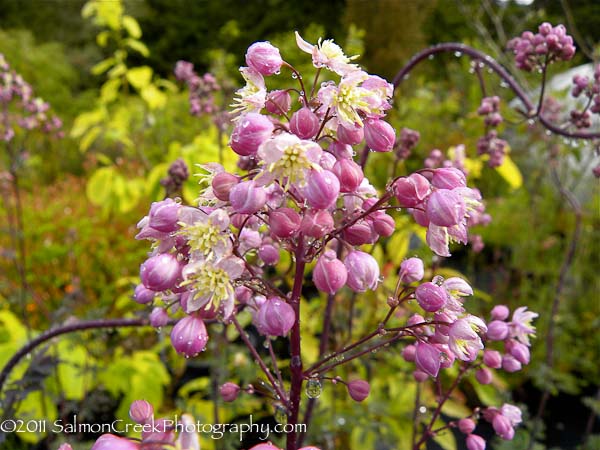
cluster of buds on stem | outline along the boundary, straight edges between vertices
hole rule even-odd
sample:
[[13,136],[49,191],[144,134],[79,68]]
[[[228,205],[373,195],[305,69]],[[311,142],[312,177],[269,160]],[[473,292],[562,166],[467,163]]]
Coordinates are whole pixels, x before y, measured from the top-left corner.
[[176,63],[174,72],[176,79],[181,82],[185,82],[189,90],[189,96],[190,114],[196,116],[215,113],[217,110],[215,103],[214,94],[221,89],[215,77],[209,73],[199,76],[194,70],[193,63],[181,60]]

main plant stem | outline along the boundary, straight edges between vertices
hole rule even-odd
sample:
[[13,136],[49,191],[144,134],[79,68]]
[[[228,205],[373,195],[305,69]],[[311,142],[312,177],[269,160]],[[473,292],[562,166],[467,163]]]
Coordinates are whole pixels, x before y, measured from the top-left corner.
[[[305,261],[305,254],[304,239],[301,233],[298,240],[298,245],[295,252],[296,264],[294,282],[291,297],[289,301],[295,313],[295,321],[291,331],[290,339],[291,355],[291,361],[290,365],[291,375],[291,384],[289,400],[288,423],[295,425],[298,423],[299,412],[303,379],[303,369],[301,353],[300,312],[300,300],[306,262]],[[294,430],[287,435],[286,450],[297,450],[298,433]]]

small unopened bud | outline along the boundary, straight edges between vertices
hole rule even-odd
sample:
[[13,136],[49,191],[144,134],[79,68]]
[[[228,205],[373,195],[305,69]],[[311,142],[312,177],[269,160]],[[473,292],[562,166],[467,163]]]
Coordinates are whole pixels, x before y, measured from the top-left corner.
[[504,355],[502,359],[502,366],[503,370],[510,373],[519,371],[522,367],[522,364],[515,358],[511,355]]
[[348,392],[351,398],[357,402],[361,402],[365,400],[369,396],[370,390],[370,386],[368,382],[363,380],[355,380],[348,383],[347,386]]
[[416,288],[415,295],[420,306],[426,311],[431,312],[435,312],[442,308],[447,303],[447,294],[444,288],[431,282],[427,282],[420,285]]
[[174,288],[181,275],[181,264],[173,254],[163,253],[151,257],[144,262],[140,267],[140,277],[142,282],[145,287],[154,291],[163,291],[169,289]]
[[415,360],[418,369],[433,377],[437,377],[440,367],[440,360],[441,352],[434,346],[430,344],[422,342],[419,342],[416,347]]
[[504,305],[497,305],[492,309],[491,314],[491,316],[493,320],[504,320],[508,318],[510,312],[508,307]]
[[151,326],[158,328],[166,325],[169,321],[169,317],[167,311],[163,308],[159,307],[155,307],[150,314],[149,319]]
[[135,400],[131,405],[129,411],[129,415],[131,419],[135,422],[139,424],[144,424],[148,422],[153,416],[154,412],[153,406],[148,402],[144,400]]
[[369,243],[374,243],[378,237],[369,221],[362,219],[347,227],[343,231],[343,237],[349,244],[358,246]]
[[490,350],[486,349],[483,355],[483,363],[487,366],[491,368],[497,369],[502,366],[502,356],[499,351],[494,350]]
[[446,168],[439,168],[434,170],[432,179],[431,184],[435,187],[439,189],[447,189],[451,190],[455,188],[462,187],[466,187],[466,178],[463,172],[458,169],[454,167],[450,167]]
[[222,201],[228,201],[230,193],[232,188],[239,183],[240,179],[236,176],[232,174],[226,172],[222,172],[215,175],[213,179],[211,184],[214,195],[218,199]]
[[334,205],[338,197],[340,190],[340,184],[338,179],[332,171],[324,170],[312,170],[309,175],[307,183],[304,192],[307,201],[310,206],[317,209],[326,209]]
[[480,384],[485,385],[490,384],[492,381],[492,373],[489,369],[485,368],[480,368],[482,369],[477,370],[475,374],[475,377]]
[[388,237],[392,235],[395,230],[396,225],[394,219],[383,211],[378,211],[368,216],[371,220],[373,229],[376,233],[383,237]]
[[428,195],[431,187],[429,181],[421,175],[416,173],[410,175],[407,177],[400,178],[393,184],[394,193],[401,207],[413,207],[421,203]]
[[405,361],[410,362],[415,362],[416,346],[411,344],[409,345],[408,345],[403,349],[401,354]]
[[171,331],[171,341],[173,346],[177,352],[188,357],[192,357],[196,356],[205,349],[208,339],[208,335],[203,319],[196,315],[188,315],[178,321]]
[[347,284],[354,292],[364,292],[368,289],[374,290],[377,286],[379,279],[379,266],[377,262],[370,254],[360,251],[352,251],[345,257],[344,264],[348,273],[347,280]]
[[481,436],[473,434],[471,434],[467,436],[466,441],[467,449],[470,450],[485,450],[486,448],[486,441]]
[[225,402],[233,402],[237,398],[240,391],[240,387],[236,384],[232,382],[227,382],[220,386],[219,392],[222,398]]
[[269,244],[265,244],[260,247],[258,251],[258,255],[261,260],[267,265],[271,266],[275,265],[279,262],[280,256],[279,250],[273,245]]
[[492,422],[492,427],[493,425],[494,430],[502,439],[507,440],[512,440],[514,436],[514,429],[511,422],[508,418],[501,414],[497,414],[494,418]]
[[267,117],[257,113],[248,113],[241,118],[231,134],[231,138],[230,145],[237,154],[243,156],[247,156],[254,155],[257,151],[259,146],[270,137],[274,129],[274,125]]
[[249,47],[246,54],[246,64],[264,76],[269,76],[279,72],[283,63],[279,49],[268,42],[256,42]]
[[142,304],[146,304],[152,302],[156,294],[156,292],[152,290],[146,288],[142,283],[136,286],[134,293],[134,299],[137,303]]
[[424,274],[424,268],[423,261],[419,258],[413,257],[403,261],[400,266],[399,276],[402,283],[409,284],[418,281],[422,281]]
[[305,213],[301,223],[300,229],[304,235],[315,238],[321,238],[334,229],[334,221],[330,211],[319,209],[317,210],[309,210]]
[[458,427],[461,432],[465,434],[471,434],[474,430],[476,426],[475,422],[472,419],[468,418],[463,418],[458,421]]
[[295,314],[293,309],[289,304],[279,297],[270,297],[263,303],[255,317],[255,324],[260,332],[266,335],[273,336],[286,336],[293,326],[295,321]]
[[337,161],[333,167],[332,171],[337,177],[340,183],[340,192],[350,193],[355,191],[360,185],[364,178],[364,175],[361,167],[357,163],[350,159],[342,158]]
[[502,341],[508,336],[509,330],[508,324],[506,322],[498,320],[493,320],[488,325],[488,329],[486,335],[489,340],[494,341]]
[[313,271],[313,281],[316,287],[321,291],[329,294],[333,294],[343,287],[347,280],[348,275],[347,270],[343,263],[337,258],[335,252],[331,250],[327,250],[318,260]]
[[392,126],[388,123],[382,120],[367,120],[365,123],[365,130],[364,132],[367,145],[373,150],[377,152],[388,152],[393,149],[395,142],[395,132]]
[[360,143],[364,138],[364,129],[359,127],[347,128],[340,124],[337,129],[337,137],[339,142],[343,144],[350,145],[355,145]]
[[265,189],[261,186],[257,186],[253,180],[249,180],[235,185],[231,190],[229,200],[234,211],[241,214],[253,214],[262,208],[266,202],[266,194]]
[[291,237],[299,229],[301,220],[300,215],[294,210],[290,208],[282,208],[272,211],[269,215],[269,223],[271,234],[276,237],[283,239]]
[[446,227],[451,227],[458,224],[464,218],[466,211],[466,206],[464,200],[459,194],[452,190],[442,189],[438,189],[429,196],[426,209],[428,219],[435,225]]
[[316,114],[309,108],[303,107],[293,114],[290,120],[290,131],[294,134],[302,139],[310,139],[315,137],[320,127],[320,121]]
[[284,90],[276,90],[269,93],[265,104],[266,108],[269,113],[278,115],[282,115],[286,113],[290,110],[291,104],[291,97],[288,91]]
[[150,209],[148,225],[149,226],[154,229],[166,233],[174,231],[178,228],[178,212],[181,206],[181,205],[169,198],[159,202],[153,202]]

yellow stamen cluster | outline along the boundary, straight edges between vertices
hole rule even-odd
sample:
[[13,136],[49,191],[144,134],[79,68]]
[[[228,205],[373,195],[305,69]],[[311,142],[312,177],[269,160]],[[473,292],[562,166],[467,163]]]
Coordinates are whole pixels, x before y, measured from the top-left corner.
[[305,175],[305,170],[311,169],[314,166],[306,156],[304,147],[300,144],[296,144],[285,148],[280,159],[270,165],[269,170],[271,172],[282,178],[287,178],[287,184],[304,181]]
[[232,288],[229,275],[223,269],[212,266],[208,264],[204,264],[195,272],[188,275],[186,280],[181,285],[189,286],[196,292],[196,296],[204,296],[208,293],[212,293],[211,302],[218,303],[228,298]]
[[196,252],[208,257],[214,252],[214,248],[219,244],[225,242],[227,238],[219,229],[215,227],[209,222],[196,222],[194,225],[184,224],[179,234],[185,236],[192,252]]

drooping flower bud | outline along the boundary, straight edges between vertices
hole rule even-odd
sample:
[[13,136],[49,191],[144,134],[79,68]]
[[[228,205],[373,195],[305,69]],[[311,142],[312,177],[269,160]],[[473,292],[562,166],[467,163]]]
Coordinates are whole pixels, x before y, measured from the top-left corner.
[[507,323],[503,321],[497,320],[493,320],[488,325],[488,330],[486,335],[489,340],[494,341],[501,341],[505,339],[508,335],[509,331],[509,327]]
[[181,276],[181,264],[173,254],[163,253],[151,257],[144,262],[140,267],[140,277],[142,282],[145,287],[154,291],[162,291],[174,288]]
[[508,355],[504,355],[502,359],[502,369],[510,373],[516,372],[522,369],[522,365],[516,358],[509,354]]
[[290,120],[289,126],[291,132],[302,139],[311,139],[315,137],[320,127],[320,121],[317,115],[308,107],[303,107],[293,114]]
[[510,313],[509,309],[507,306],[503,305],[496,305],[491,311],[491,316],[493,320],[503,320],[507,319]]
[[388,152],[392,150],[395,143],[395,131],[391,125],[383,120],[374,119],[370,119],[365,122],[364,134],[367,145],[373,150],[377,152]]
[[[172,420],[164,418],[159,418],[153,422],[151,427],[146,427],[142,429],[141,437],[143,442],[161,442],[160,446],[166,446],[170,445],[174,446],[175,442],[175,436],[173,422]],[[159,449],[151,445],[140,444],[142,450],[157,450]]]
[[269,223],[271,234],[276,237],[282,239],[288,238],[294,235],[300,226],[301,218],[299,214],[294,209],[288,208],[280,208],[269,213]]
[[360,251],[352,251],[345,257],[344,264],[348,273],[347,280],[347,284],[354,292],[364,292],[368,289],[374,290],[377,286],[380,271],[378,263],[370,254]]
[[253,180],[252,180],[239,183],[232,188],[230,193],[229,200],[234,211],[241,214],[253,214],[262,208],[266,202],[266,194],[265,189],[261,186],[257,186]]
[[309,174],[307,183],[304,192],[305,198],[310,206],[317,209],[326,209],[334,205],[338,197],[340,190],[340,184],[337,177],[331,171],[325,170],[318,171],[313,169]]
[[375,232],[379,235],[383,237],[388,237],[392,235],[395,230],[396,225],[394,219],[383,211],[377,211],[369,215],[369,219],[371,219],[372,227]]
[[455,191],[444,189],[438,189],[431,194],[428,198],[426,210],[427,216],[432,223],[439,226],[448,227],[456,225],[464,218],[466,210],[466,206],[463,198]]
[[337,258],[335,252],[331,250],[327,250],[324,254],[319,257],[313,271],[313,281],[316,287],[321,291],[329,294],[333,294],[339,290],[346,283],[348,275],[347,270],[343,263]]
[[153,417],[154,411],[153,406],[148,402],[144,400],[135,400],[131,405],[129,411],[129,415],[131,419],[135,422],[139,424],[143,424],[149,421]]
[[440,367],[440,362],[441,352],[434,346],[430,344],[422,342],[419,342],[416,347],[415,360],[418,369],[433,377],[437,377]]
[[465,434],[471,434],[474,430],[476,426],[475,422],[472,419],[468,418],[463,418],[458,421],[458,427],[461,432]]
[[283,63],[279,49],[268,42],[256,42],[248,48],[246,55],[246,64],[262,75],[269,76],[279,72]]
[[524,344],[514,340],[511,340],[506,344],[507,350],[514,358],[522,364],[525,365],[529,364],[530,360],[530,352],[529,348]]
[[171,331],[171,341],[173,346],[177,352],[187,357],[193,357],[197,355],[205,349],[208,339],[208,334],[203,320],[198,315],[188,315],[178,321]]
[[279,250],[273,245],[269,244],[265,244],[260,247],[258,251],[258,255],[261,260],[267,265],[271,266],[275,265],[279,262],[280,256]]
[[424,275],[424,268],[423,261],[419,258],[413,257],[403,261],[400,266],[399,276],[402,283],[409,284],[418,281],[422,280]]
[[416,370],[414,371],[413,372],[413,378],[418,382],[423,382],[429,379],[429,375],[426,373],[420,370]]
[[213,179],[211,184],[214,195],[218,199],[222,201],[228,201],[230,194],[232,188],[239,183],[240,180],[238,176],[231,174],[227,172],[222,172],[215,175]]
[[490,384],[492,381],[492,373],[489,369],[485,368],[480,368],[482,369],[477,370],[475,374],[475,377],[480,384],[485,385]]
[[253,292],[251,289],[245,286],[239,286],[235,288],[234,293],[235,298],[239,303],[243,304],[247,304],[250,300],[252,298]]
[[365,400],[369,396],[370,390],[370,386],[368,382],[363,380],[356,380],[350,381],[347,385],[347,389],[350,396],[353,400],[357,402],[361,402]]
[[420,306],[426,311],[431,312],[435,312],[442,308],[447,303],[447,294],[444,288],[431,282],[427,282],[420,285],[416,288],[415,295]]
[[349,244],[358,246],[369,243],[374,243],[378,237],[369,221],[362,219],[347,227],[343,231],[343,237]]
[[412,344],[411,344],[409,345],[408,345],[403,349],[401,354],[405,361],[409,362],[413,362],[415,361],[416,351],[416,346]]
[[354,149],[349,145],[341,142],[333,141],[329,146],[328,150],[338,159],[352,159],[354,155]]
[[148,226],[156,230],[167,233],[174,231],[178,228],[178,212],[181,206],[180,204],[169,198],[159,202],[153,202],[150,209]]
[[315,210],[309,210],[305,213],[301,223],[300,229],[304,235],[315,238],[321,238],[334,229],[334,221],[330,212],[322,209]]
[[401,207],[413,207],[418,205],[426,198],[430,191],[430,182],[422,175],[415,173],[407,177],[399,178],[393,185],[395,195]]
[[270,137],[274,129],[274,125],[267,117],[257,113],[247,113],[236,125],[231,135],[230,145],[237,154],[243,156],[255,155],[260,145]]
[[471,434],[467,436],[466,441],[467,449],[470,450],[485,450],[486,448],[486,441],[481,436],[473,434]]
[[270,297],[263,303],[255,317],[255,324],[260,332],[269,336],[286,336],[293,326],[295,321],[295,314],[293,309],[289,304],[279,297]]
[[146,304],[152,302],[156,294],[156,292],[152,290],[146,288],[142,283],[136,286],[134,293],[134,299],[137,303],[142,304]]
[[140,444],[125,438],[118,437],[114,435],[110,434],[104,434],[98,438],[90,450],[140,450]]
[[364,174],[361,167],[351,159],[342,158],[337,161],[333,167],[332,171],[337,177],[340,183],[340,192],[350,193],[355,191],[360,185],[364,178]]
[[219,391],[222,398],[225,402],[232,402],[237,399],[238,395],[240,391],[240,387],[236,384],[232,382],[227,382],[220,386]]
[[167,312],[164,308],[158,307],[154,307],[149,316],[150,325],[156,328],[159,328],[166,325],[169,321],[169,317]]
[[462,187],[466,187],[466,177],[462,171],[454,167],[445,167],[443,168],[439,168],[434,170],[432,179],[431,184],[435,187],[439,189],[446,189],[451,190],[455,188]]
[[290,110],[291,104],[291,96],[287,90],[275,90],[270,92],[267,96],[266,104],[266,108],[269,113],[278,115],[282,115],[286,113]]
[[[502,355],[498,351],[486,349],[483,355],[483,363],[487,366],[491,368],[497,369],[502,366]],[[489,324],[488,329],[489,331]]]
[[338,125],[337,132],[337,137],[339,142],[343,144],[351,145],[355,145],[360,143],[364,138],[364,129],[359,127],[348,128],[342,125]]
[[493,425],[494,430],[502,439],[507,440],[512,440],[514,436],[514,429],[511,422],[508,418],[501,414],[497,414],[494,418],[492,422],[492,427]]

